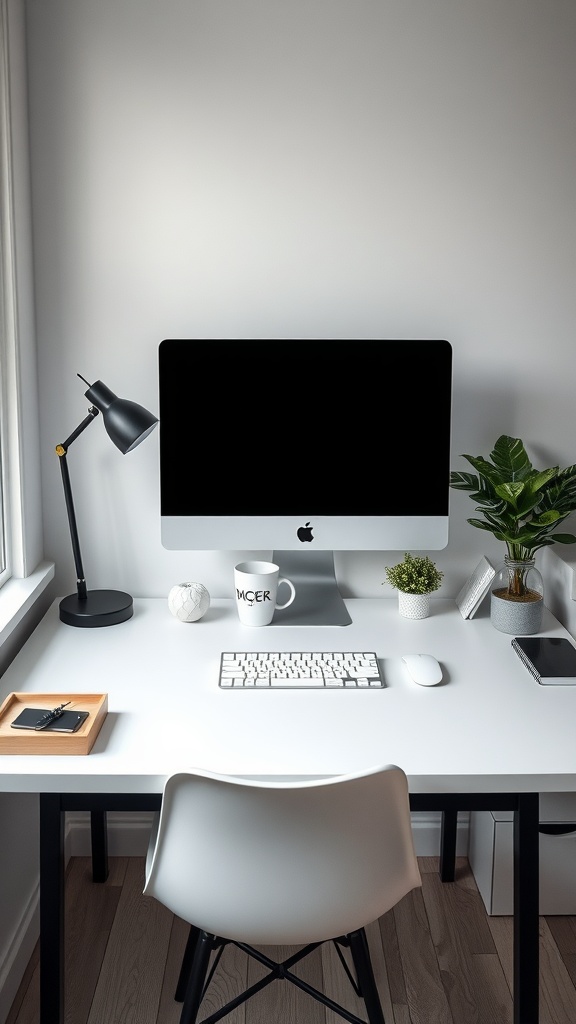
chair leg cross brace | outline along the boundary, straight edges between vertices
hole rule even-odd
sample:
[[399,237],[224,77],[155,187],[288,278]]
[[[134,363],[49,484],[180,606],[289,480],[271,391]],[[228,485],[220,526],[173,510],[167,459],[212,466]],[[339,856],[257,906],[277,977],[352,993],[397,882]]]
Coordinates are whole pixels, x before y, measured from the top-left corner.
[[[291,968],[324,943],[318,942],[309,944],[281,962],[274,961],[258,950],[244,943],[225,940],[201,931],[198,937],[188,985],[181,1017],[180,1024],[195,1024],[200,1005],[213,971],[205,982],[210,955],[217,948],[219,958],[225,945],[233,944],[267,968],[270,973],[209,1016],[202,1020],[201,1024],[213,1024],[277,979],[289,981],[352,1024],[366,1024],[366,1022],[293,973]],[[364,930],[362,929],[348,936],[333,940],[353,988],[365,1001],[370,1024],[385,1024],[368,955],[368,949]],[[338,943],[350,946],[358,979],[357,985],[338,947]]]

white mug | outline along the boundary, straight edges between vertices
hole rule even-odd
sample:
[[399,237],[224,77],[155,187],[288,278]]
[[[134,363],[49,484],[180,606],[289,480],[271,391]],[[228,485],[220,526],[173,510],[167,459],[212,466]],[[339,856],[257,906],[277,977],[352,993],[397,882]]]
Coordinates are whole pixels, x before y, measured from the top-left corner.
[[[246,626],[264,626],[271,623],[275,610],[287,608],[294,600],[296,592],[293,583],[288,579],[279,575],[279,566],[271,562],[261,561],[248,561],[237,564],[234,569],[235,598],[239,619]],[[290,591],[289,599],[283,604],[277,604],[277,591],[281,584],[286,584]]]

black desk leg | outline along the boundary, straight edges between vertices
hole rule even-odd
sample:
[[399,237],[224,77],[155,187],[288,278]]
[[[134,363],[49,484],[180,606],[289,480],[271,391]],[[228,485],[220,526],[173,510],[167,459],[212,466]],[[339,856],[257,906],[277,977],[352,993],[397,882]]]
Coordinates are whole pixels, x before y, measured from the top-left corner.
[[59,794],[40,794],[40,1019],[39,1024],[63,1024],[64,1018],[64,858],[63,854],[64,820]]
[[107,812],[104,810],[91,810],[91,841],[92,863],[92,876],[93,882],[105,882],[108,876],[109,869],[108,864],[108,844],[107,821]]
[[539,794],[519,794],[518,807],[514,814],[514,1012],[513,1024],[538,1024],[539,1015]]
[[455,871],[457,828],[458,810],[442,810],[441,829],[440,872],[440,877],[442,882],[453,882],[455,878]]

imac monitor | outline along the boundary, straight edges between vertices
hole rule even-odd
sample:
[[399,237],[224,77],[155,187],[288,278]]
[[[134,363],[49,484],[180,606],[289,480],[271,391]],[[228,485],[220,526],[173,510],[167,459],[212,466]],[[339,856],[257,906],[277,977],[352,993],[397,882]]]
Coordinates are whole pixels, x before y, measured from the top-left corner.
[[334,577],[333,551],[363,550],[396,551],[444,549],[448,540],[452,370],[452,347],[446,340],[198,340],[166,339],[159,345],[161,539],[166,549],[268,551],[297,587],[297,600],[283,613],[277,610],[273,623],[344,625],[351,621]]

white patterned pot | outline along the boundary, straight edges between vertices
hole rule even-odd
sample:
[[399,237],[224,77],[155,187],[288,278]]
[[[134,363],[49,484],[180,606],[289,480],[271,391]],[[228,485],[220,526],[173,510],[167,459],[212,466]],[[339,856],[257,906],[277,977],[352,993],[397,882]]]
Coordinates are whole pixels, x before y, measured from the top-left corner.
[[187,582],[174,586],[170,591],[168,597],[168,604],[170,611],[180,622],[191,622],[199,620],[208,610],[210,603],[210,596],[208,590],[201,583]]
[[429,616],[430,610],[430,594],[412,594],[398,590],[398,601],[399,613],[404,617],[412,619],[421,619]]

